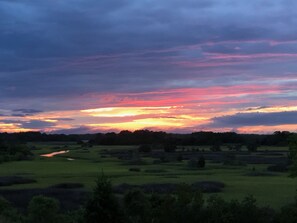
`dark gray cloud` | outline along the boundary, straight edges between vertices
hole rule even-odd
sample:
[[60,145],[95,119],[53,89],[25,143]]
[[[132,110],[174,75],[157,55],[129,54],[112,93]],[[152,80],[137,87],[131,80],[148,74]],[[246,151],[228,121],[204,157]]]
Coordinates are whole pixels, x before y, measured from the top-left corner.
[[254,113],[238,113],[234,115],[218,117],[213,118],[212,123],[208,126],[211,127],[218,128],[227,127],[231,127],[236,128],[246,126],[261,126],[259,125],[270,126],[280,125],[291,124],[297,124],[297,111],[292,111],[288,112],[283,112],[261,113],[260,112]]
[[52,118],[53,120],[64,121],[72,121],[76,119],[71,118]]
[[29,129],[41,129],[45,128],[54,127],[55,125],[55,123],[45,121],[37,120],[33,120],[29,121],[21,122],[21,126],[24,128]]
[[18,113],[15,113],[11,114],[11,116],[16,117],[25,117],[28,115],[26,114]]
[[19,120],[18,120],[2,119],[4,120],[0,120],[1,123],[10,124],[19,124],[23,122]]
[[[173,0],[141,2],[135,0],[129,1],[110,1],[104,0],[102,1],[64,1],[60,3],[48,1],[5,2],[1,4],[2,12],[2,27],[1,45],[5,56],[18,56],[27,59],[20,61],[25,67],[28,63],[37,68],[44,66],[49,61],[42,62],[41,58],[66,58],[78,56],[88,56],[94,54],[118,53],[145,49],[174,47],[178,45],[185,45],[201,43],[209,41],[256,39],[268,37],[279,39],[284,39],[278,30],[279,26],[275,24],[273,19],[276,15],[271,13],[275,10],[273,6],[250,3],[239,3],[232,5],[233,1],[171,1]],[[282,17],[278,18],[281,22],[286,21],[289,7],[288,3],[278,1],[277,6]],[[33,64],[27,58],[38,59],[38,63]],[[260,12],[262,8],[262,13],[254,16],[256,6]],[[296,25],[292,19],[292,24],[286,26]],[[255,26],[253,22],[258,22]]]
[[44,121],[40,120],[34,120],[24,121],[20,120],[6,119],[2,119],[1,121],[0,119],[0,123],[9,124],[16,124],[23,128],[30,129],[41,129],[53,127],[55,126],[55,123],[51,122]]
[[39,113],[43,112],[44,111],[33,109],[26,109],[23,108],[19,109],[13,109],[12,112],[14,113],[10,114],[10,116],[17,117],[21,117],[32,116]]
[[14,109],[13,112],[19,112],[25,114],[34,114],[43,112],[43,111],[35,109],[26,109],[23,108],[19,109]]
[[49,132],[51,134],[86,134],[90,133],[107,132],[111,132],[113,131],[117,132],[119,130],[113,130],[111,129],[107,131],[107,130],[96,129],[86,126],[81,126],[79,127],[72,128],[66,129],[62,129]]
[[[10,58],[10,63],[2,63],[10,65],[10,69],[20,70],[23,63],[24,69],[41,68],[54,65],[48,60],[55,58],[61,59],[99,54],[130,52],[146,49],[156,49],[201,43],[210,41],[243,40],[273,38],[277,40],[285,40],[295,36],[295,29],[289,29],[296,26],[295,17],[291,9],[297,3],[277,0],[275,4],[270,4],[265,1],[257,1],[243,2],[223,0],[209,1],[199,1],[189,0],[185,1],[173,0],[140,2],[136,0],[126,1],[121,0],[83,1],[78,0],[55,2],[46,0],[41,2],[31,1],[0,1],[1,19],[0,27],[2,32],[0,39],[3,58]],[[262,12],[255,14],[255,9]],[[13,64],[11,60],[19,62]],[[29,58],[34,58],[31,62]]]
[[269,108],[266,106],[258,106],[260,107],[247,108],[246,111],[250,111],[262,109]]

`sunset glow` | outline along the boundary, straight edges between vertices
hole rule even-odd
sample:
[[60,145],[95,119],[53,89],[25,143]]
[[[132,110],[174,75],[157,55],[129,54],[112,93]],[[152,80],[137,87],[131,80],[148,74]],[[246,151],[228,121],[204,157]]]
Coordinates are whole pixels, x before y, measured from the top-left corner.
[[115,107],[113,108],[102,108],[92,109],[82,110],[81,112],[87,113],[95,117],[123,117],[141,115],[156,114],[156,112],[160,114],[167,114],[171,112],[169,110],[175,108],[173,107]]
[[[297,16],[290,9],[296,7],[295,3],[278,7],[282,3],[261,4],[262,1],[237,1],[233,5],[228,1],[185,1],[182,5],[175,1],[116,1],[79,1],[74,4],[63,1],[59,2],[45,1],[36,2],[0,1],[0,6],[3,10],[0,27],[2,31],[0,46],[0,132],[39,131],[53,133],[87,133],[145,129],[184,133],[199,131],[233,131],[247,133],[270,133],[276,131],[297,131],[297,34],[295,20],[287,20]],[[255,17],[255,8],[263,13]],[[275,7],[281,16],[275,17]],[[95,9],[102,9],[99,14]]]

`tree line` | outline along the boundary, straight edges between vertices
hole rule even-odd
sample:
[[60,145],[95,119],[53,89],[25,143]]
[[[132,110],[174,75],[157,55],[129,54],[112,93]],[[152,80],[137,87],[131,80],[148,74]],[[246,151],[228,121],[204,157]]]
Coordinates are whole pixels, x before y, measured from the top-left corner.
[[87,139],[91,144],[106,145],[129,145],[152,144],[189,145],[207,145],[230,144],[255,144],[259,146],[288,146],[288,138],[297,133],[292,133],[285,131],[282,132],[278,131],[271,134],[265,134],[261,135],[257,134],[240,134],[233,132],[223,132],[221,133],[200,131],[202,132],[195,132],[188,134],[182,134],[168,133],[160,131],[139,130],[133,131],[124,130],[118,133],[113,132],[92,134],[72,134],[68,135],[64,134],[50,134],[38,132],[8,133],[0,133],[0,141],[26,142],[47,141],[51,141],[68,142],[72,141],[81,142]]
[[0,163],[6,162],[13,161],[30,160],[33,159],[34,155],[31,150],[25,143],[21,143],[12,141],[1,141],[0,139]]

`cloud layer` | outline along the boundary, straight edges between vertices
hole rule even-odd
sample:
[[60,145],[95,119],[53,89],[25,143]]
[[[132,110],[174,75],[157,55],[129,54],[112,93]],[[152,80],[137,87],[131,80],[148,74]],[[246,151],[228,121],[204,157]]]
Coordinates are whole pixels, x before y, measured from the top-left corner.
[[257,126],[261,125],[265,126],[288,125],[297,125],[297,111],[292,111],[290,112],[282,112],[260,113],[238,113],[234,115],[216,117],[212,119],[213,123],[211,125],[215,127],[235,127],[235,128],[243,126]]
[[[192,131],[212,128],[219,131],[230,130],[235,119],[250,119],[235,125],[237,129],[253,126],[263,126],[254,131],[270,131],[266,125],[297,131],[296,122],[287,123],[285,116],[287,107],[292,113],[297,100],[297,29],[296,0],[255,0],[247,1],[225,0],[166,0],[162,1],[116,0],[104,0],[20,1],[0,0],[0,131],[24,131],[28,130],[59,131],[69,129],[124,129],[144,128],[161,129],[172,131]],[[132,114],[125,117],[96,117],[81,110],[111,108],[121,109],[124,114],[128,109]],[[247,108],[268,107],[276,109],[269,115],[274,116],[281,109],[279,122],[275,123],[269,119],[263,124],[253,112]],[[154,114],[134,114],[145,107],[155,109]],[[165,118],[161,107],[172,107],[167,112]],[[243,111],[251,113],[240,115]]]

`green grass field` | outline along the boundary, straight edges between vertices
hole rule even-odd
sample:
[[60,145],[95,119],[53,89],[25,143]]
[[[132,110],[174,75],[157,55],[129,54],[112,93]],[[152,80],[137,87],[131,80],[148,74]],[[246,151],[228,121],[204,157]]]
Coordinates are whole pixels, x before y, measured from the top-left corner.
[[[68,182],[79,183],[83,183],[87,189],[91,189],[94,185],[96,177],[103,172],[110,177],[114,185],[124,183],[133,184],[156,183],[190,183],[207,180],[220,181],[227,184],[220,196],[227,199],[235,198],[240,199],[249,194],[255,195],[260,205],[268,205],[274,208],[278,208],[285,204],[293,201],[296,193],[297,185],[297,179],[288,177],[288,173],[277,173],[271,176],[246,176],[247,173],[251,172],[253,167],[258,171],[266,171],[267,165],[251,165],[231,167],[232,166],[224,166],[220,163],[215,163],[207,162],[205,169],[199,170],[192,170],[187,167],[187,161],[179,162],[173,162],[158,164],[153,164],[153,159],[149,157],[144,158],[146,164],[137,166],[133,165],[126,165],[127,162],[111,156],[102,157],[102,151],[136,150],[136,146],[96,146],[86,149],[74,144],[68,144],[66,149],[63,145],[44,143],[35,143],[36,150],[34,150],[35,158],[33,161],[21,161],[4,163],[0,165],[0,176],[18,175],[30,177],[36,179],[38,183],[17,185],[2,188],[9,188],[13,189],[22,188],[44,188],[55,184]],[[52,158],[40,157],[41,154],[49,153],[58,150],[69,150],[69,153],[58,155]],[[132,167],[137,167],[142,170],[139,172],[132,172],[128,169]],[[276,150],[278,149],[267,147],[260,150]],[[148,170],[163,170],[155,172]],[[74,159],[71,162],[68,158]]]

